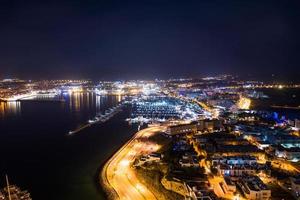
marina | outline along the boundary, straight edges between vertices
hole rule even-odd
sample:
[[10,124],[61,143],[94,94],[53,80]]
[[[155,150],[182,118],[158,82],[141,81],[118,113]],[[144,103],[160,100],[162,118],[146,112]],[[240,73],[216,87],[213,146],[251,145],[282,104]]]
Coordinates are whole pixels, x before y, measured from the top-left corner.
[[183,119],[188,120],[195,119],[199,116],[203,114],[203,111],[201,107],[195,103],[191,103],[187,101],[177,98],[173,97],[161,96],[155,96],[149,97],[147,96],[140,99],[135,99],[131,102],[132,104],[132,110],[131,117],[126,120],[131,123],[146,122],[146,123],[151,122],[163,122],[169,119]]

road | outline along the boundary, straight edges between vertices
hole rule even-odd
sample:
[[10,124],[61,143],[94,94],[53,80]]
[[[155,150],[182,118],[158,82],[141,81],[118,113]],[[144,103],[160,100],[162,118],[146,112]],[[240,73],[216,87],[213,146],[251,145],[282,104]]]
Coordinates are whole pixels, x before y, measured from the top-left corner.
[[298,167],[296,166],[292,163],[288,161],[281,159],[276,158],[272,160],[271,163],[273,167],[278,169],[281,170],[287,171],[291,173],[299,174],[300,173],[300,169],[296,168]]
[[133,138],[129,141],[108,161],[103,169],[102,175],[102,179],[107,181],[106,182],[107,187],[114,191],[116,194],[114,198],[124,200],[138,200],[145,199],[150,200],[157,199],[153,193],[144,185],[137,179],[134,169],[132,168],[132,164],[136,157],[143,154],[154,152],[158,150],[159,146],[155,144],[147,142],[141,142],[137,138],[148,137],[154,134],[159,131],[163,131],[164,127],[159,126],[157,127],[151,127],[140,131],[135,134]]

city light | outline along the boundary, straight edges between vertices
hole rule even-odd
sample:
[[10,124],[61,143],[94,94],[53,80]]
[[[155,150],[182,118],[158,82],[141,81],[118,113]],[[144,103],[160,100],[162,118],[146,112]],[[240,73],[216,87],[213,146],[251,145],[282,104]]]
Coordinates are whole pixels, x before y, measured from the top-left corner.
[[1,143],[0,180],[0,200],[92,200],[96,199],[119,200],[269,200],[300,200],[300,61],[299,57],[300,37],[300,0],[284,1],[261,0],[257,1],[230,0],[226,1],[151,1],[147,0],[131,1],[79,1],[75,0],[43,1],[30,0],[22,1],[3,0],[1,4],[0,58],[0,139]]
[[[248,87],[214,87],[199,89],[195,82],[180,83],[186,79],[174,83],[170,80],[157,82],[151,81],[119,81],[99,82],[95,85],[89,82],[68,80],[64,81],[43,82],[48,87],[42,87],[40,83],[31,82],[21,89],[9,90],[0,93],[3,98],[14,100],[17,102],[1,102],[0,108],[1,116],[12,113],[21,113],[20,101],[61,101],[63,106],[68,105],[70,109],[80,112],[85,101],[90,102],[95,101],[97,113],[66,134],[71,138],[96,124],[105,123],[118,114],[122,112],[130,126],[138,131],[134,136],[108,160],[101,173],[101,184],[114,192],[116,199],[154,199],[161,194],[149,187],[148,183],[151,178],[144,175],[152,172],[163,174],[163,179],[169,180],[156,180],[154,187],[164,187],[172,193],[190,197],[211,198],[215,197],[229,199],[249,199],[253,193],[263,194],[270,198],[273,191],[267,187],[272,181],[279,185],[284,185],[283,181],[276,179],[276,173],[270,174],[270,169],[276,172],[284,174],[284,180],[291,179],[300,172],[298,152],[300,145],[298,132],[299,128],[299,120],[282,117],[278,113],[256,110],[254,104],[253,109],[249,110],[253,99],[269,100],[268,96],[259,91],[254,91],[255,84],[244,84]],[[107,99],[113,97],[115,102],[114,106],[101,111],[102,99]],[[198,188],[196,174],[204,175],[203,184]],[[288,87],[289,86],[271,85],[275,89]],[[174,171],[169,166],[170,162],[178,170]],[[189,171],[194,171],[195,177],[189,174]],[[209,81],[219,80],[208,78]],[[93,106],[87,105],[87,110]],[[237,186],[243,190],[236,190]],[[189,177],[188,181],[183,177]]]
[[244,97],[240,97],[239,101],[238,102],[238,108],[241,109],[249,109],[251,105],[251,100],[248,98]]

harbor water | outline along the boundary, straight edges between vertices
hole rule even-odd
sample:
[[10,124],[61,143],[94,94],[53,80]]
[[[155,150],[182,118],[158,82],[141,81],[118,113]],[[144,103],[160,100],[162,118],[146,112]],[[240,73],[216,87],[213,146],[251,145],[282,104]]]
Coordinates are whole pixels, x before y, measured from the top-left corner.
[[105,196],[98,183],[98,174],[101,167],[109,157],[137,131],[137,127],[129,126],[125,120],[128,116],[126,108],[104,123],[95,124],[73,135],[68,135],[69,131],[75,129],[83,124],[100,112],[104,113],[108,109],[118,104],[122,97],[120,96],[98,96],[93,93],[77,93],[64,96],[65,101],[32,101],[0,103],[0,150],[1,154],[0,165],[0,182],[1,186],[5,186],[5,174],[8,174],[11,182],[17,185],[22,189],[28,190],[34,200],[62,200],[105,199]]

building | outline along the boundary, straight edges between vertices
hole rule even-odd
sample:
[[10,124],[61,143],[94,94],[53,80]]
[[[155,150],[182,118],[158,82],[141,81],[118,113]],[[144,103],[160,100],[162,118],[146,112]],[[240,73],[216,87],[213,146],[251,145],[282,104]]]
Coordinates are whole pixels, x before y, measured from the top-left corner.
[[253,156],[245,155],[243,156],[216,156],[212,157],[212,166],[216,167],[218,169],[218,173],[227,176],[237,176],[250,175],[255,174],[255,173],[258,168],[257,159]]
[[270,147],[271,145],[271,143],[267,141],[256,141],[258,148],[262,150]]
[[152,153],[147,156],[149,161],[161,161],[161,160],[163,157],[163,155],[159,153]]
[[271,142],[279,145],[284,144],[296,144],[300,143],[300,138],[296,136],[287,134],[279,134],[281,135],[276,135],[275,137],[271,139]]
[[224,177],[223,187],[226,193],[231,192],[231,193],[235,193],[236,191],[236,186],[234,182],[232,181],[230,177]]
[[271,190],[256,176],[247,176],[240,178],[237,184],[239,188],[241,188],[242,191],[247,199],[252,200],[267,200],[271,199]]
[[283,145],[279,145],[276,149],[275,154],[277,157],[284,158],[291,161],[296,161],[300,160],[300,149],[299,144],[281,144]]
[[152,153],[150,154],[141,156],[135,165],[136,166],[142,165],[146,163],[159,162],[160,162],[163,157],[163,155],[159,153]]
[[295,119],[295,128],[300,129],[300,120],[299,119]]
[[197,128],[195,124],[178,124],[180,125],[169,126],[167,130],[167,133],[171,135],[181,134],[188,133],[195,133],[197,132]]
[[205,120],[201,120],[193,122],[195,125],[196,123],[197,131],[207,131],[212,132],[214,130],[220,130],[222,127],[222,122],[220,120],[214,119],[213,120],[207,119],[203,119]]
[[184,154],[180,160],[179,161],[180,166],[183,167],[200,167],[199,162],[199,161],[196,155],[190,154]]
[[238,165],[256,165],[257,163],[257,159],[253,156],[247,155],[243,155],[245,156],[216,156],[212,157],[212,164],[214,165],[221,164]]
[[288,125],[292,126],[293,128],[295,125],[295,121],[290,119],[287,120]]
[[214,120],[205,119],[203,120],[195,121],[189,124],[182,124],[171,126],[169,126],[167,132],[172,135],[186,133],[195,133],[199,131],[207,131],[211,132],[214,130],[220,130],[222,125],[221,121],[219,120],[214,119]]
[[294,196],[298,199],[300,199],[300,176],[296,176],[298,177],[292,177],[290,178],[292,191]]
[[240,176],[238,177],[245,175],[254,175],[256,172],[256,167],[249,165],[233,165],[223,164],[219,164],[218,166],[218,170],[219,174],[221,174],[225,176],[236,176],[234,177]]

